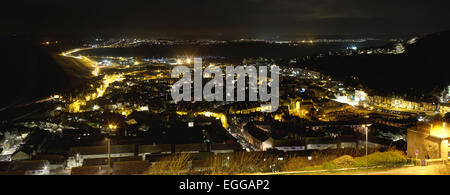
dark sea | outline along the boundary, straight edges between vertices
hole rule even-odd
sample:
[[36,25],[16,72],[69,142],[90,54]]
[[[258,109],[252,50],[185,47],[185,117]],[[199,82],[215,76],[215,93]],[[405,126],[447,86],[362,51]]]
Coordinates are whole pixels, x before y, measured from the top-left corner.
[[135,56],[142,57],[167,57],[190,56],[197,57],[210,56],[223,57],[231,59],[253,58],[258,57],[273,59],[280,59],[295,58],[331,52],[343,51],[350,47],[355,47],[360,48],[369,47],[382,46],[388,43],[388,41],[380,40],[370,40],[363,42],[350,42],[328,43],[304,43],[297,45],[257,42],[246,42],[242,43],[238,42],[231,42],[223,44],[201,45],[186,44],[172,45],[148,45],[131,48],[103,48],[84,51],[82,54],[94,56],[116,56],[131,57]]

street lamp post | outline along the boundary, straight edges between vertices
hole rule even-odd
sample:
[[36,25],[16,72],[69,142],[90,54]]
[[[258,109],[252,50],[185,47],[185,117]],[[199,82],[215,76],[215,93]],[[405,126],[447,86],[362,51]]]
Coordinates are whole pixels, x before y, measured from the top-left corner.
[[107,142],[108,157],[108,161],[107,174],[110,175],[111,175],[111,138],[110,138],[112,131],[117,129],[117,125],[113,124],[109,124],[108,126],[109,130],[108,134],[106,138]]
[[[442,136],[442,142],[445,143],[444,140],[446,139],[445,132],[446,134],[445,127],[446,123],[444,122],[443,121]],[[442,151],[441,154],[443,162],[444,166],[446,163],[445,164],[446,158],[445,160],[443,153],[442,155]],[[446,145],[445,147],[447,147]]]
[[111,161],[111,149],[110,138],[105,138],[107,139],[107,143],[108,157],[108,164],[107,171],[107,175],[111,175],[111,167],[110,169],[111,165],[110,167]]
[[368,175],[368,128],[369,127],[365,126],[366,142],[366,147],[365,145],[366,151],[366,175]]

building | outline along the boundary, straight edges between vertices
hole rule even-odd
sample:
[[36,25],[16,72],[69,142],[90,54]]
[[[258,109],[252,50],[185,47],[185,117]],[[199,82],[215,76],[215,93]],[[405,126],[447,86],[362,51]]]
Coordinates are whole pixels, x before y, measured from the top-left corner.
[[11,155],[11,160],[16,161],[26,160],[30,160],[32,157],[36,152],[30,147],[24,146],[19,150],[15,152],[15,153]]
[[[155,155],[162,156],[177,153],[195,153],[210,152],[214,154],[225,153],[230,153],[243,150],[238,143],[218,143],[178,144],[164,144],[142,145],[136,145],[132,144],[128,145],[111,145],[111,162],[119,162],[143,160],[150,160],[146,157]],[[68,168],[84,166],[98,166],[107,164],[108,152],[106,146],[87,146],[83,147],[73,147],[69,149],[69,157],[67,161],[67,166]]]
[[439,126],[427,125],[422,124],[415,127],[408,128],[407,133],[407,153],[408,157],[412,158],[423,159],[441,159],[448,160],[448,143],[449,135],[448,129],[443,130],[443,126]]
[[256,125],[253,123],[249,123],[244,126],[242,134],[249,143],[253,146],[263,151],[270,149],[275,149],[283,151],[300,151],[306,149],[304,143],[298,140],[287,139],[286,136],[282,136],[276,135],[271,131],[273,131],[271,126],[261,125]]
[[13,163],[11,162],[1,162],[0,160],[0,174],[1,172],[5,172],[9,171]]
[[33,158],[35,160],[47,160],[49,163],[49,167],[50,171],[53,171],[59,169],[65,169],[67,164],[67,158],[63,156],[59,155],[38,155]]
[[440,113],[445,114],[450,112],[450,103],[442,103],[441,105],[440,103],[439,109]]
[[270,148],[272,148],[273,139],[271,137],[269,132],[261,130],[253,124],[248,123],[248,124],[244,126],[242,134],[251,145],[259,149],[264,151]]
[[71,170],[71,175],[107,175],[108,170],[107,165],[101,165],[99,166],[89,166],[77,167],[73,167]]
[[[87,159],[84,159],[83,162],[83,166],[95,166],[104,165],[108,165],[108,158],[91,158]],[[115,157],[111,158],[111,164],[113,164],[117,162],[136,161],[142,160],[142,157],[140,156],[129,156],[125,157]]]
[[215,154],[224,153],[230,153],[242,150],[241,146],[237,143],[234,142],[230,143],[213,143],[183,144],[165,144],[143,145],[138,145],[138,155],[145,157],[145,156],[149,155],[153,155],[157,154],[160,155],[176,153],[192,153],[211,152]]
[[114,162],[113,165],[112,174],[115,175],[141,175],[148,171],[151,165],[149,161],[139,160],[141,161],[130,161]]
[[[102,146],[93,146],[75,147],[71,147],[69,150],[69,156],[68,160],[67,165],[70,168],[80,166],[82,165],[85,159],[108,158],[108,150],[106,145]],[[111,145],[111,157],[121,157],[134,156],[135,154],[135,147],[134,143],[129,145]]]

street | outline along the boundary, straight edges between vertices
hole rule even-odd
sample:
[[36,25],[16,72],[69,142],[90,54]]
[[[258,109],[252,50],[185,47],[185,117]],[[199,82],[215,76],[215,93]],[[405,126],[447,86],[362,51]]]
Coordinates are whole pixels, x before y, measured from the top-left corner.
[[[405,167],[388,170],[378,171],[369,171],[369,175],[439,175],[446,174],[445,168],[444,170],[441,165],[430,165],[428,166],[421,166]],[[365,175],[365,172],[361,173],[357,173],[356,175]]]

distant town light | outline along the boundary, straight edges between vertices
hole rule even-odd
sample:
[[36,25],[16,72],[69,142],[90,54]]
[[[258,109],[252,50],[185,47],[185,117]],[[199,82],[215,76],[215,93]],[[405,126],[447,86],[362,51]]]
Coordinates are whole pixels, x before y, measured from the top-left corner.
[[442,127],[436,127],[433,125],[431,125],[430,134],[434,136],[435,136],[442,138],[446,138],[447,136],[446,129],[446,125],[445,121],[442,125]]
[[113,130],[117,129],[117,125],[111,124],[109,124],[108,127],[109,129]]
[[149,107],[147,106],[142,106],[141,108],[140,106],[140,111],[149,111]]

